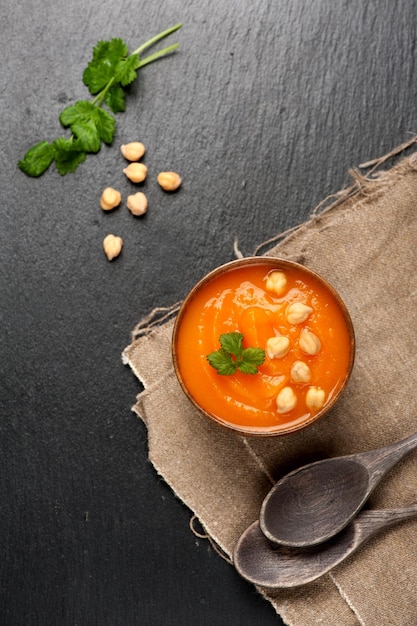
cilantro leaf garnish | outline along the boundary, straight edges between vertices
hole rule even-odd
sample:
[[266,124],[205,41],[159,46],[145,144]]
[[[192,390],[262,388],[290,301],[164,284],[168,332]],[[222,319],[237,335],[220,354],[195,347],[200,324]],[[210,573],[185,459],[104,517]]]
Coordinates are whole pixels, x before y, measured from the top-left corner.
[[219,340],[221,348],[207,355],[207,360],[211,366],[217,370],[218,374],[223,375],[232,375],[238,370],[246,374],[256,374],[260,365],[264,362],[265,357],[265,353],[263,349],[256,347],[243,348],[243,333],[235,332],[221,334]]
[[54,151],[55,164],[58,172],[62,175],[70,172],[74,172],[80,163],[86,160],[86,153],[78,143],[72,137],[68,139],[64,138],[59,138],[53,142],[52,146]]
[[60,121],[63,126],[70,128],[74,136],[78,139],[80,147],[86,152],[99,152],[101,145],[101,141],[107,144],[111,143],[114,137],[115,121],[114,117],[104,110],[99,108],[89,101],[78,101],[75,105],[66,107],[62,112],[60,116]]
[[[28,150],[23,159],[18,161],[18,167],[29,176],[36,177],[41,176],[54,161],[57,171],[62,175],[75,171],[79,164],[85,161],[87,154],[99,152],[102,143],[111,144],[115,134],[116,119],[113,114],[125,111],[126,101],[125,88],[136,79],[138,70],[150,63],[169,54],[178,48],[178,44],[174,44],[141,59],[142,52],[180,28],[182,24],[177,24],[153,37],[129,55],[126,43],[121,38],[114,38],[109,41],[99,41],[93,49],[92,59],[83,72],[83,82],[93,97],[92,101],[80,100],[62,110],[59,118],[62,126],[70,130],[70,137],[61,137],[52,142],[42,141]],[[111,113],[102,107],[107,106]]]
[[31,148],[30,148],[26,154],[24,159],[19,161],[18,165],[21,170],[30,176],[35,177],[41,176],[48,168],[55,158],[55,153],[52,145],[46,141],[42,141]]
[[223,350],[219,350],[211,353],[207,356],[208,363],[217,370],[219,374],[224,375],[229,375],[234,374],[237,368],[236,363],[233,359],[232,354],[229,353]]
[[136,54],[129,57],[120,59],[115,69],[115,82],[120,84],[123,87],[127,86],[131,83],[136,79],[137,75],[136,69],[139,62],[139,56]]
[[126,57],[128,52],[128,48],[122,39],[114,38],[109,41],[99,41],[93,49],[93,57],[87,66],[83,73],[83,81],[92,95],[98,94],[101,90],[105,88],[108,83],[114,76],[116,67],[120,60]]
[[126,107],[126,100],[125,93],[123,89],[120,85],[112,85],[108,90],[106,94],[104,99],[104,103],[108,106],[113,113],[124,112]]

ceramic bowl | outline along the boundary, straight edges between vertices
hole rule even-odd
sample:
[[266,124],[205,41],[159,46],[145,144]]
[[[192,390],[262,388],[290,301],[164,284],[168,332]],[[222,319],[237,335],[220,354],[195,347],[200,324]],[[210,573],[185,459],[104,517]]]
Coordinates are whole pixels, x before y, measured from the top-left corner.
[[[330,283],[314,271],[298,263],[283,259],[268,257],[249,257],[224,264],[205,275],[191,290],[183,301],[174,325],[172,344],[172,353],[175,372],[183,391],[199,411],[213,422],[244,435],[263,436],[285,435],[306,427],[321,418],[334,406],[346,387],[354,364],[355,338],[351,317],[341,297]],[[251,363],[254,356],[259,360],[263,351],[263,364]],[[230,350],[230,340],[237,341],[238,347]],[[246,373],[246,367],[257,369],[256,373]],[[221,368],[236,370],[226,373]]]

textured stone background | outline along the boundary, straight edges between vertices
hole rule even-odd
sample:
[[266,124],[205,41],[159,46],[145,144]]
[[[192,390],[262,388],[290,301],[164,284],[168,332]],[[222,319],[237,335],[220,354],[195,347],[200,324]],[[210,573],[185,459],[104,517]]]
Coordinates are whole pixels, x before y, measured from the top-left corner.
[[[306,220],[316,203],[348,182],[347,168],[387,152],[417,132],[415,58],[416,32],[415,2],[332,2],[217,0],[205,3],[196,0],[31,2],[1,4],[0,111],[1,115],[0,340],[0,499],[0,612],[2,625],[69,625],[132,626],[280,624],[272,609],[205,542],[196,538],[189,529],[190,512],[175,498],[147,461],[146,429],[130,410],[141,387],[120,357],[135,324],[155,306],[167,306],[180,299],[206,271],[232,258],[235,236],[245,256],[268,237]],[[63,134],[57,117],[64,106],[88,95],[80,77],[97,40],[122,36],[131,51],[148,38],[179,21],[184,27],[168,40],[181,42],[180,52],[143,70],[129,93],[126,112],[119,115],[115,144],[88,158],[75,173],[62,177],[52,168],[40,179],[28,179],[15,165],[33,143]],[[118,186],[125,197],[133,188],[121,172],[124,163],[117,146],[134,138],[145,142],[149,177],[143,188],[150,201],[146,218],[134,219],[124,207],[107,216],[97,203],[103,186]],[[177,169],[183,177],[183,188],[175,195],[165,195],[155,184],[158,170]],[[104,257],[101,240],[109,231],[121,235],[126,243],[121,257],[111,264]]]

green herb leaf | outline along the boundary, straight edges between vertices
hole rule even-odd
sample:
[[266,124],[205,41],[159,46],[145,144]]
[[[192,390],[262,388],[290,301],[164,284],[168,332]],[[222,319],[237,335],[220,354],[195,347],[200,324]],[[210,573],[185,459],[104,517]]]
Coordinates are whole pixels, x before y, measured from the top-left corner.
[[104,103],[108,106],[113,113],[124,112],[126,107],[126,100],[124,91],[120,85],[112,85],[108,90],[105,95],[104,99]]
[[96,108],[94,119],[97,127],[98,131],[100,137],[104,143],[109,144],[113,141],[115,130],[116,121],[114,117],[106,111],[100,108]]
[[262,365],[265,359],[265,352],[260,348],[255,348],[249,347],[243,351],[242,356],[242,361],[239,365],[239,369],[244,373],[249,374],[256,374],[258,370],[258,366]]
[[78,101],[73,105],[65,108],[60,115],[60,122],[65,127],[69,126],[72,132],[79,141],[79,145],[83,148],[85,152],[99,152],[102,139],[105,143],[109,143],[113,140],[115,125],[115,120],[112,115],[88,101]]
[[220,344],[223,350],[234,355],[237,357],[241,356],[243,349],[243,334],[236,332],[233,332],[220,335]]
[[94,66],[90,63],[84,71],[83,76],[83,82],[88,88],[91,95],[95,95],[103,90],[111,79],[113,74],[113,68],[109,65],[102,64]]
[[96,153],[101,149],[101,140],[97,128],[92,120],[87,121],[78,123],[74,123],[71,127],[72,132],[77,139],[78,139],[80,148],[85,152]]
[[99,40],[93,49],[93,59],[91,63],[99,63],[103,61],[107,63],[115,65],[119,59],[127,55],[128,50],[126,45],[121,38],[114,38],[108,41]]
[[265,356],[265,352],[261,348],[255,347],[243,348],[243,340],[244,336],[238,332],[221,334],[219,340],[221,348],[207,355],[207,360],[211,366],[217,370],[218,374],[223,375],[230,375],[235,373],[238,369],[243,373],[252,375],[258,373],[258,367],[264,362]]
[[35,177],[41,176],[48,168],[54,159],[54,148],[46,141],[42,141],[28,150],[23,160],[19,160],[18,167],[25,173],[30,176]]
[[136,68],[139,62],[139,57],[137,54],[133,54],[127,58],[123,58],[117,63],[114,74],[114,82],[119,83],[124,87],[128,85],[136,79],[137,75]]
[[53,142],[53,144],[56,168],[61,175],[64,175],[70,172],[74,172],[77,168],[86,158],[86,154],[72,138],[68,139],[64,138],[59,138]]
[[66,107],[61,113],[59,117],[61,124],[65,127],[70,126],[75,123],[82,122],[89,119],[96,107],[89,101],[83,101],[78,101],[73,105]]
[[229,375],[234,374],[237,368],[236,362],[233,359],[232,355],[222,350],[218,350],[207,355],[207,359],[210,365],[216,369],[220,375]]
[[127,56],[128,50],[127,46],[122,39],[115,38],[110,41],[99,41],[93,49],[93,59],[89,63],[83,74],[83,82],[88,88],[91,94],[95,95],[105,88],[109,81],[114,78],[116,68],[120,60]]

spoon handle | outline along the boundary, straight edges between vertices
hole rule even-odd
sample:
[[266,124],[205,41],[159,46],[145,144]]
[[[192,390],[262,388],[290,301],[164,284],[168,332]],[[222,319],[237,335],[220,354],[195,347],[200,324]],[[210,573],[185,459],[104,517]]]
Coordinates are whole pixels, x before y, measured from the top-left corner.
[[391,469],[396,463],[417,447],[417,432],[402,440],[393,443],[387,446],[364,453],[360,455],[363,463],[365,463],[370,471],[370,485],[373,486],[380,480],[381,476]]
[[353,523],[356,527],[355,540],[358,546],[378,532],[382,529],[408,519],[412,519],[417,517],[417,503],[407,507],[394,509],[370,510],[362,511],[356,518]]

